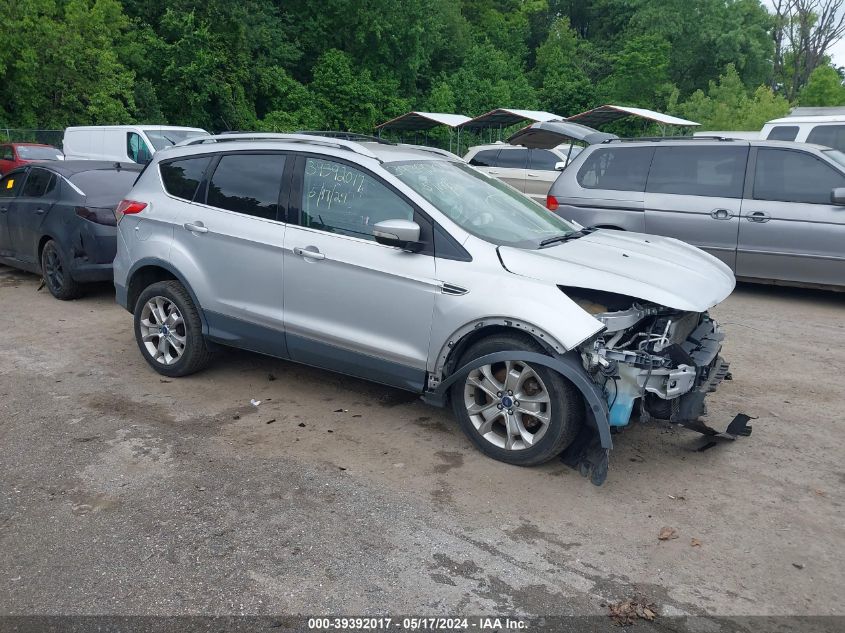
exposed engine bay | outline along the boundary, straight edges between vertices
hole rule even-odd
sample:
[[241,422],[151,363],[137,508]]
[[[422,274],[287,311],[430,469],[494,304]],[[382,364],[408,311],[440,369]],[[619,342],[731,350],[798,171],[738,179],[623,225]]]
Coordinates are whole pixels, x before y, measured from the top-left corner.
[[706,394],[713,391],[728,374],[728,364],[719,354],[724,336],[716,322],[706,313],[680,311],[618,294],[577,288],[561,288],[583,309],[605,325],[605,330],[584,342],[579,348],[584,367],[593,380],[603,388],[609,408],[609,423],[614,428],[628,425],[637,406],[641,421],[653,418],[679,423],[694,421],[706,412],[704,401]]

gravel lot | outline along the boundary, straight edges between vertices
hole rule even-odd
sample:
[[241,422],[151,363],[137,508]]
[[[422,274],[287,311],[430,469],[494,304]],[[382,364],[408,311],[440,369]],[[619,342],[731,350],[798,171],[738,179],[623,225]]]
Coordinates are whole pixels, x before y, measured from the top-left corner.
[[[710,422],[724,425],[740,410],[755,416],[753,437],[698,453],[701,435],[656,424],[637,425],[616,437],[608,482],[599,489],[559,462],[528,470],[506,466],[476,453],[448,414],[399,391],[249,353],[222,352],[210,370],[186,379],[163,380],[144,363],[133,340],[130,315],[115,305],[110,286],[99,286],[81,300],[63,304],[38,288],[38,277],[0,267],[0,614],[241,614],[424,613],[605,614],[607,603],[639,596],[656,603],[662,615],[844,615],[845,387],[845,295],[745,285],[713,312],[727,330],[726,350],[735,377],[710,398]],[[677,539],[657,540],[663,526],[677,529]]]

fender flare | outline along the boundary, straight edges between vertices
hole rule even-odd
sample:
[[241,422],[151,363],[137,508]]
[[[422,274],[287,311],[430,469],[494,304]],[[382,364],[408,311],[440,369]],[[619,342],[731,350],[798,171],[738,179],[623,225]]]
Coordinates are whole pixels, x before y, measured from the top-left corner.
[[499,362],[515,360],[545,366],[559,373],[572,382],[582,395],[592,416],[588,416],[588,422],[594,422],[598,433],[602,449],[608,450],[612,449],[611,432],[608,415],[608,406],[602,389],[590,379],[575,352],[569,352],[561,356],[555,357],[534,352],[512,350],[497,352],[480,357],[469,362],[459,368],[444,380],[433,390],[423,394],[422,399],[429,404],[441,407],[445,406],[448,389],[459,380],[465,379],[469,372],[481,366]]
[[148,257],[137,261],[133,264],[126,276],[127,282],[127,290],[134,276],[141,268],[148,267],[155,267],[163,269],[173,275],[186,290],[190,296],[199,314],[202,325],[202,329],[203,335],[208,335],[209,330],[203,307],[200,304],[192,288],[184,276],[174,267],[170,263],[160,259]]

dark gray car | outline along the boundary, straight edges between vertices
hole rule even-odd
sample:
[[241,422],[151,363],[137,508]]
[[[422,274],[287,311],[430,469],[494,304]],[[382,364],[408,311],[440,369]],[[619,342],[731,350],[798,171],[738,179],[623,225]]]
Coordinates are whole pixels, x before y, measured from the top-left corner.
[[825,147],[803,143],[702,138],[611,141],[588,147],[557,179],[550,191],[546,205],[560,215],[584,225],[676,237],[705,250],[725,262],[740,280],[845,289],[845,153]]

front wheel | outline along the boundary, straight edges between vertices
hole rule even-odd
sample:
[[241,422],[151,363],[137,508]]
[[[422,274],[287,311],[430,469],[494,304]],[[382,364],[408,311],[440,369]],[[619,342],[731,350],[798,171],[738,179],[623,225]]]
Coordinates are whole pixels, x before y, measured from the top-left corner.
[[177,281],[164,281],[152,284],[143,291],[137,300],[134,311],[134,328],[137,343],[144,358],[158,373],[172,377],[180,377],[194,373],[205,367],[211,361],[211,353],[202,334],[202,323],[198,311],[186,289]]
[[[541,464],[560,454],[574,439],[583,422],[583,407],[578,392],[569,381],[549,368],[518,361],[505,361],[479,367],[471,371],[463,381],[459,380],[452,388],[450,394],[453,410],[463,430],[472,442],[489,457],[511,464],[526,466]],[[542,347],[534,341],[521,336],[505,334],[484,339],[470,347],[461,359],[460,365],[495,352],[518,350],[543,353]]]

